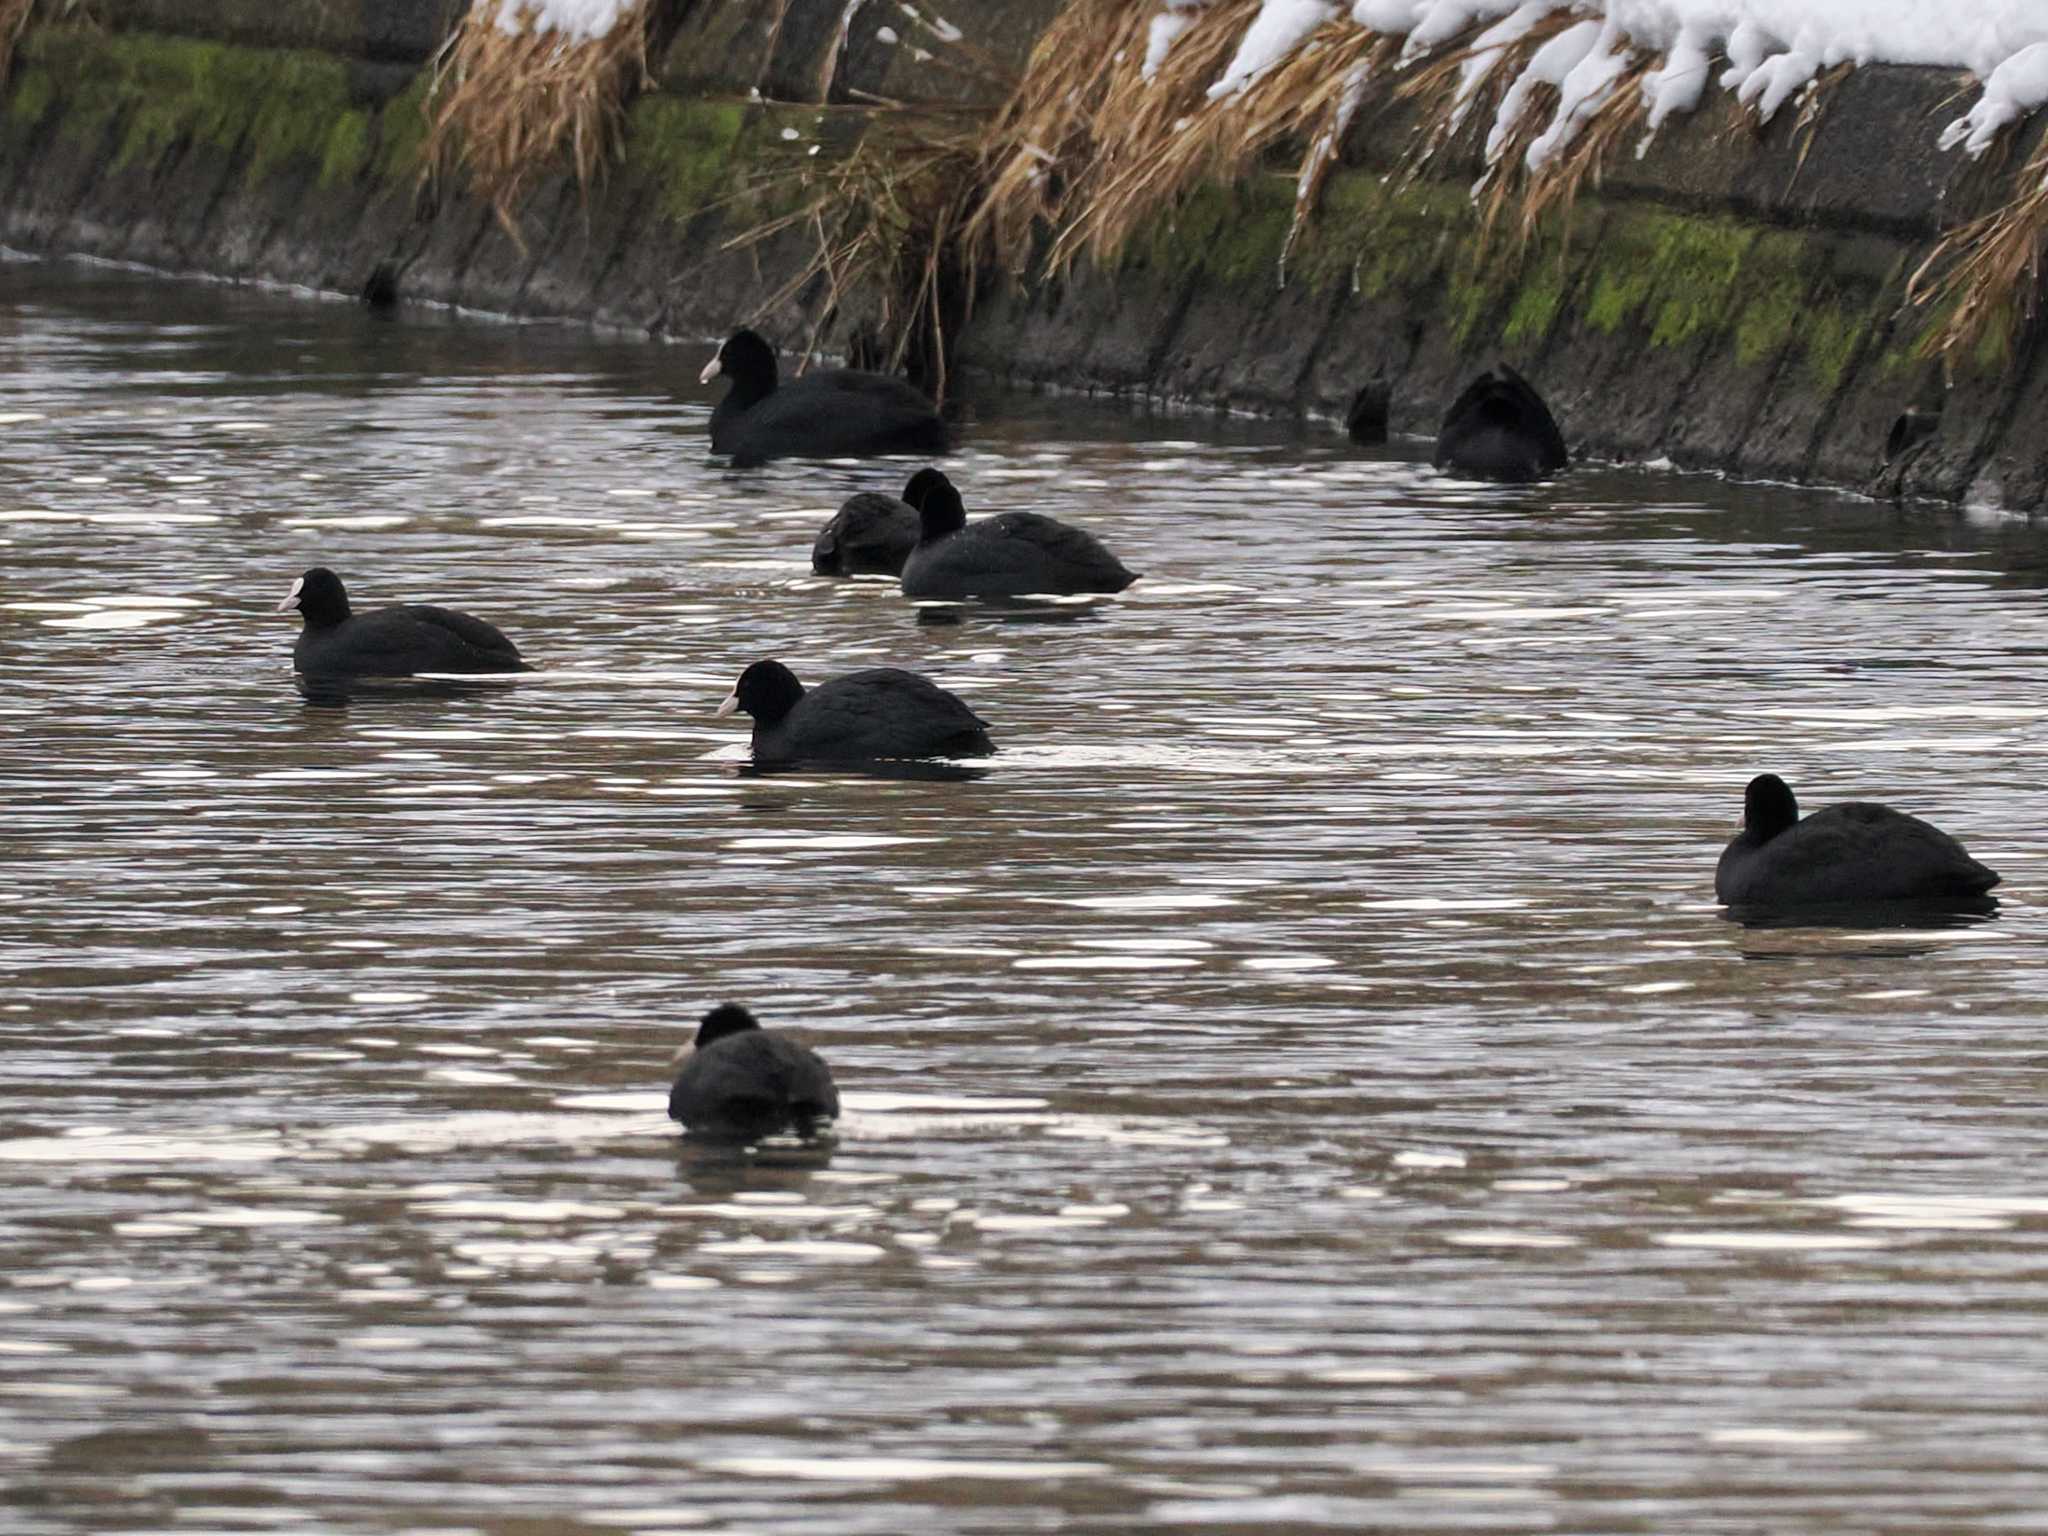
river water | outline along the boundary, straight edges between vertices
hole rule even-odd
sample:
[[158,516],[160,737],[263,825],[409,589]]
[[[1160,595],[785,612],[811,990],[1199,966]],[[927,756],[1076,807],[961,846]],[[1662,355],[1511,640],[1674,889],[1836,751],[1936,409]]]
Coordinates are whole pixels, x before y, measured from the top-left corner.
[[[910,464],[787,464],[735,473],[707,458],[701,347],[671,348],[108,272],[19,262],[0,268],[0,956],[0,1530],[490,1533],[1645,1532],[2048,1530],[2048,985],[2037,887],[2048,857],[2042,534],[2024,521],[1642,470],[1584,469],[1539,490],[1483,488],[1434,475],[1421,443],[1368,452],[1307,429],[1028,398],[987,400],[949,470],[973,511],[1034,508],[1087,524],[1146,578],[1118,601],[922,624],[889,583],[812,578],[809,540],[849,490],[899,488]],[[1817,804],[1878,797],[1936,818],[2006,876],[1995,920],[1933,930],[1744,929],[1712,903],[1712,868],[1751,773],[1773,768]],[[741,774],[743,727],[711,713],[745,663],[773,654],[810,680],[885,661],[930,672],[990,720],[1001,754],[962,781]],[[510,685],[302,699],[276,601],[311,563],[340,570],[359,603],[437,600],[493,618],[546,670]],[[708,1004],[730,997],[810,1034],[846,1095],[837,1148],[740,1156],[683,1145],[662,1113],[669,1059]]]

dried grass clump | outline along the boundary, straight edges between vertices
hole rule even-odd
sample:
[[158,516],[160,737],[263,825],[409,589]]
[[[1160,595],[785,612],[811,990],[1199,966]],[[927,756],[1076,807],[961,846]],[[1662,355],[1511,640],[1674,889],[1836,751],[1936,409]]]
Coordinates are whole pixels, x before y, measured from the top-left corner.
[[1206,89],[1228,62],[1257,7],[1244,7],[1232,30],[1197,23],[1178,43],[1147,92],[1158,94],[1126,114],[1105,112],[1097,120],[1100,155],[1081,204],[1051,248],[1050,263],[1057,268],[1087,251],[1096,260],[1107,260],[1201,180],[1229,181],[1250,171],[1274,145],[1294,141],[1305,145],[1297,176],[1296,214],[1289,245],[1336,163],[1338,149],[1372,71],[1391,62],[1399,43],[1341,20],[1325,24],[1288,57],[1235,93],[1211,100]]
[[647,81],[646,8],[625,12],[604,36],[577,40],[540,27],[537,12],[523,4],[517,12],[518,30],[500,28],[496,0],[478,0],[438,55],[429,97],[425,165],[436,176],[459,166],[473,191],[489,203],[508,235],[523,245],[516,221],[518,205],[564,150],[581,186],[588,189],[619,144],[628,95]]
[[1959,357],[1999,352],[2009,345],[2013,332],[2035,321],[2042,301],[2044,252],[2048,252],[2048,140],[2044,140],[2016,175],[2022,190],[2000,207],[1947,233],[1907,282],[1908,302],[1932,308],[1935,318],[1916,348],[1922,358],[1939,358],[1951,365]]
[[971,301],[971,285],[962,280],[966,224],[978,203],[979,125],[948,130],[905,108],[879,111],[858,145],[842,158],[804,156],[763,173],[747,191],[797,206],[748,228],[724,243],[727,250],[745,249],[799,229],[811,237],[810,255],[785,282],[756,305],[749,322],[776,311],[818,288],[803,352],[815,351],[825,329],[851,297],[872,297],[879,308],[872,319],[883,345],[882,356],[867,362],[893,373],[915,355],[925,386],[937,401],[945,398],[950,306]]
[[1662,64],[1661,56],[1640,51],[1632,56],[1606,99],[1585,118],[1572,141],[1531,180],[1520,210],[1520,232],[1524,242],[1551,212],[1560,211],[1568,220],[1581,190],[1588,185],[1598,190],[1605,170],[1626,144],[1638,140],[1649,113],[1649,103],[1641,90],[1645,77]]
[[[1605,169],[1646,120],[1648,107],[1640,86],[1659,61],[1657,55],[1636,51],[1599,106],[1584,117],[1572,139],[1539,169],[1527,166],[1528,150],[1549,127],[1561,99],[1557,87],[1535,84],[1485,166],[1473,190],[1480,217],[1478,254],[1485,255],[1499,231],[1510,226],[1524,246],[1553,211],[1568,216],[1585,185],[1598,186]],[[1561,8],[1539,18],[1529,30],[1506,44],[1475,46],[1487,22],[1476,25],[1414,70],[1402,83],[1397,94],[1419,104],[1425,124],[1419,143],[1403,163],[1402,175],[1411,180],[1445,154],[1482,149],[1510,89],[1541,47],[1585,18]]]

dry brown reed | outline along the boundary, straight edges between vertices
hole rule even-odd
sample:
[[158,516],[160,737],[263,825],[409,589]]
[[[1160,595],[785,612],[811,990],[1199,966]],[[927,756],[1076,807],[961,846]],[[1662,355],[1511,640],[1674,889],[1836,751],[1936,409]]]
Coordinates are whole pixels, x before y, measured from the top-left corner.
[[964,224],[974,206],[980,143],[979,124],[952,128],[905,109],[879,111],[857,146],[843,157],[802,157],[764,171],[747,190],[793,206],[732,236],[723,249],[745,249],[796,231],[809,237],[809,255],[751,312],[750,322],[809,295],[811,326],[801,351],[815,351],[826,328],[855,297],[873,302],[872,324],[885,348],[878,364],[893,373],[915,352],[927,390],[940,402],[945,398],[949,313],[953,300],[971,301],[971,289],[953,282],[964,246]]
[[2043,296],[2044,251],[2048,251],[2048,137],[2044,139],[2015,175],[2020,190],[1995,210],[1952,229],[1913,273],[1906,286],[1909,303],[1931,309],[1934,318],[1915,349],[1921,358],[1938,358],[1951,367],[1961,358],[2005,349],[2014,332],[2036,320]]
[[508,235],[523,246],[516,216],[524,197],[564,153],[580,185],[588,190],[619,143],[628,96],[647,81],[645,7],[623,13],[603,37],[577,40],[539,27],[536,11],[520,6],[517,31],[500,28],[496,3],[478,0],[438,55],[428,103],[427,174],[439,176],[459,167],[474,192],[489,203]]
[[1597,191],[1606,170],[1626,145],[1638,140],[1650,108],[1641,86],[1646,76],[1663,63],[1661,56],[1639,51],[1631,56],[1607,97],[1584,119],[1573,139],[1528,184],[1520,212],[1520,235],[1525,242],[1546,217],[1557,211],[1568,221],[1580,191],[1589,185]]

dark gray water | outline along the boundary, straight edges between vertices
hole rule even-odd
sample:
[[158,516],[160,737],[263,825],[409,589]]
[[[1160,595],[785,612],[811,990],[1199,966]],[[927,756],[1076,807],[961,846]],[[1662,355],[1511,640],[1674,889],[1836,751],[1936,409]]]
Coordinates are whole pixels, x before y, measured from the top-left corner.
[[[2048,1055],[2039,882],[2048,859],[2042,534],[2024,522],[1638,470],[1507,492],[1434,476],[1416,444],[1363,456],[1330,433],[1031,400],[988,401],[950,470],[973,510],[1036,509],[1083,521],[1147,577],[1125,597],[1052,621],[919,625],[888,583],[813,579],[810,537],[851,488],[899,488],[907,464],[722,469],[705,456],[704,349],[651,347],[90,270],[0,266],[0,959],[0,1530],[494,1533],[1645,1532],[2048,1530]],[[1994,922],[1926,931],[1744,930],[1712,905],[1711,872],[1749,774],[1771,767],[1816,804],[1879,797],[1936,818],[2006,876]],[[930,671],[990,720],[1003,751],[971,782],[739,776],[743,731],[710,713],[746,662],[773,653],[811,680],[884,661]],[[497,620],[546,671],[448,697],[414,685],[320,709],[294,691],[280,596],[314,562],[339,569],[359,601],[439,600]],[[837,1151],[739,1160],[681,1146],[661,1111],[669,1058],[705,1005],[730,996],[810,1032],[846,1091]]]

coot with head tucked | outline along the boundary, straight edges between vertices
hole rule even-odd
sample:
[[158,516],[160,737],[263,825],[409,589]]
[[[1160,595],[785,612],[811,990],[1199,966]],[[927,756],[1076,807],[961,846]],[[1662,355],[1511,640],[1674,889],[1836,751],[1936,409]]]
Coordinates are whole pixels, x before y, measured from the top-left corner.
[[815,541],[811,559],[815,574],[845,576],[872,574],[898,576],[919,535],[919,513],[907,501],[880,493],[860,492],[846,500]]
[[749,665],[717,712],[721,717],[739,710],[753,717],[752,748],[757,764],[808,761],[870,761],[987,755],[995,750],[984,723],[959,698],[919,675],[891,667],[856,671],[807,690],[780,661],[765,660]]
[[680,1070],[669,1095],[668,1114],[694,1136],[752,1140],[789,1131],[808,1138],[828,1126],[839,1115],[839,1097],[827,1065],[815,1052],[784,1035],[764,1030],[747,1008],[727,1002],[704,1014],[693,1042],[679,1060]]
[[297,579],[276,612],[299,611],[305,624],[293,650],[295,670],[309,676],[403,677],[423,673],[510,673],[530,670],[511,641],[496,626],[470,615],[425,604],[391,606],[360,615],[353,613],[342,581],[330,568],[314,567]]
[[1120,592],[1137,578],[1089,532],[1046,516],[1025,512],[1002,513],[968,524],[958,491],[941,471],[926,468],[911,478],[903,499],[919,511],[920,538],[903,566],[901,584],[904,595],[917,600]]
[[1433,463],[1439,468],[1481,478],[1518,482],[1536,480],[1567,466],[1570,457],[1563,436],[1544,401],[1520,374],[1501,362],[1498,376],[1486,371],[1466,387],[1447,413],[1436,442]]
[[2000,876],[1968,855],[1958,840],[1920,819],[1873,802],[1845,802],[1801,818],[1793,791],[1778,775],[1762,773],[1746,786],[1743,829],[1728,845],[1718,863],[1715,881],[1716,898],[1729,906],[1772,908],[1914,902],[1972,901],[1998,884]]
[[713,411],[710,427],[713,453],[730,455],[737,465],[752,465],[782,457],[944,453],[948,447],[948,432],[931,401],[910,384],[898,378],[850,369],[814,370],[786,383],[780,382],[775,353],[757,333],[743,329],[729,338],[699,376],[702,384],[722,375],[731,380],[729,390]]

